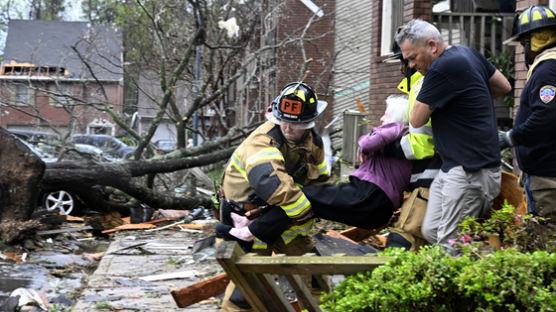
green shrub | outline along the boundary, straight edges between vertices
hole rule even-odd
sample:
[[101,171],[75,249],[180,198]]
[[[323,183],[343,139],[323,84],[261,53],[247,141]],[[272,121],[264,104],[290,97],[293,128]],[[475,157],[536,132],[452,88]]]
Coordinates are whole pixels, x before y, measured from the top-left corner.
[[460,257],[452,257],[445,253],[440,246],[422,248],[419,254],[398,249],[387,249],[380,255],[393,256],[393,260],[371,272],[361,273],[348,277],[330,292],[323,295],[321,308],[327,311],[556,311],[556,254],[540,251],[532,253],[520,253],[513,249],[507,249],[478,258],[468,252]]
[[498,237],[502,248],[512,247],[522,252],[541,250],[552,252],[556,252],[556,232],[551,235],[540,235],[534,230],[546,219],[531,214],[521,215],[516,214],[516,209],[505,200],[502,206],[499,210],[491,210],[489,219],[485,219],[467,216],[459,225],[458,239],[453,242],[459,248],[469,251],[478,252],[485,247],[488,236],[494,235]]

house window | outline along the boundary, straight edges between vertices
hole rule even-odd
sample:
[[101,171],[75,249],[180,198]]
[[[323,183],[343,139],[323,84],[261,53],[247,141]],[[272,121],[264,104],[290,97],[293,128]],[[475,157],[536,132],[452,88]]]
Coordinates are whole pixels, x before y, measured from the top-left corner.
[[12,100],[15,105],[22,106],[30,105],[34,105],[34,90],[27,85],[25,84],[15,84],[10,88],[12,91]]
[[72,98],[74,97],[73,84],[63,83],[58,83],[52,84],[50,86],[51,95],[50,93],[50,105],[53,105],[59,107],[72,104],[73,103]]
[[383,0],[382,11],[381,43],[380,55],[384,56],[392,53],[392,47],[395,35],[397,28],[403,24],[403,15],[404,9],[403,0],[395,0],[387,1]]

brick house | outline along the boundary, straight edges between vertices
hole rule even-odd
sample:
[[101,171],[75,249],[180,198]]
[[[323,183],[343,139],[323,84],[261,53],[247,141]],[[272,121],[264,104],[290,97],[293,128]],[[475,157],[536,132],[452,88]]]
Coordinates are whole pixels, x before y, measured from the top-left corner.
[[108,107],[117,112],[122,112],[123,105],[123,43],[121,29],[110,26],[92,25],[86,22],[73,22],[30,20],[10,20],[0,75],[2,107],[0,109],[0,126],[10,129],[22,129],[66,133],[71,129],[76,133],[104,133],[114,135],[119,129],[103,108]]

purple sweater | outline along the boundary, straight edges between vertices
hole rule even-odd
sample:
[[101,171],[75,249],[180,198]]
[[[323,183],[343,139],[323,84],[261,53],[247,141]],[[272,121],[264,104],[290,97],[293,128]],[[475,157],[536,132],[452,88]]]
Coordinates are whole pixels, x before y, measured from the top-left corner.
[[360,151],[366,159],[352,175],[362,180],[370,182],[381,188],[391,200],[395,208],[400,207],[402,202],[402,195],[404,190],[408,187],[411,173],[412,161],[385,157],[381,154],[374,153],[389,143],[398,139],[408,132],[407,126],[402,123],[395,122],[373,128],[372,134],[360,137],[358,142]]

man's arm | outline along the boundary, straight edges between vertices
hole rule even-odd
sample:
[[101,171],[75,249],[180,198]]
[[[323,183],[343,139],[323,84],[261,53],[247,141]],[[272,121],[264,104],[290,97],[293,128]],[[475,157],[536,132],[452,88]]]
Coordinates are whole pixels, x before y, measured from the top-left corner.
[[493,75],[489,78],[489,83],[493,98],[496,98],[505,94],[511,91],[511,86],[509,82],[503,74],[498,70],[496,70]]
[[417,128],[421,127],[425,125],[429,119],[433,111],[429,105],[424,103],[417,100],[415,100],[414,106],[412,111],[410,115],[410,125],[415,128]]

